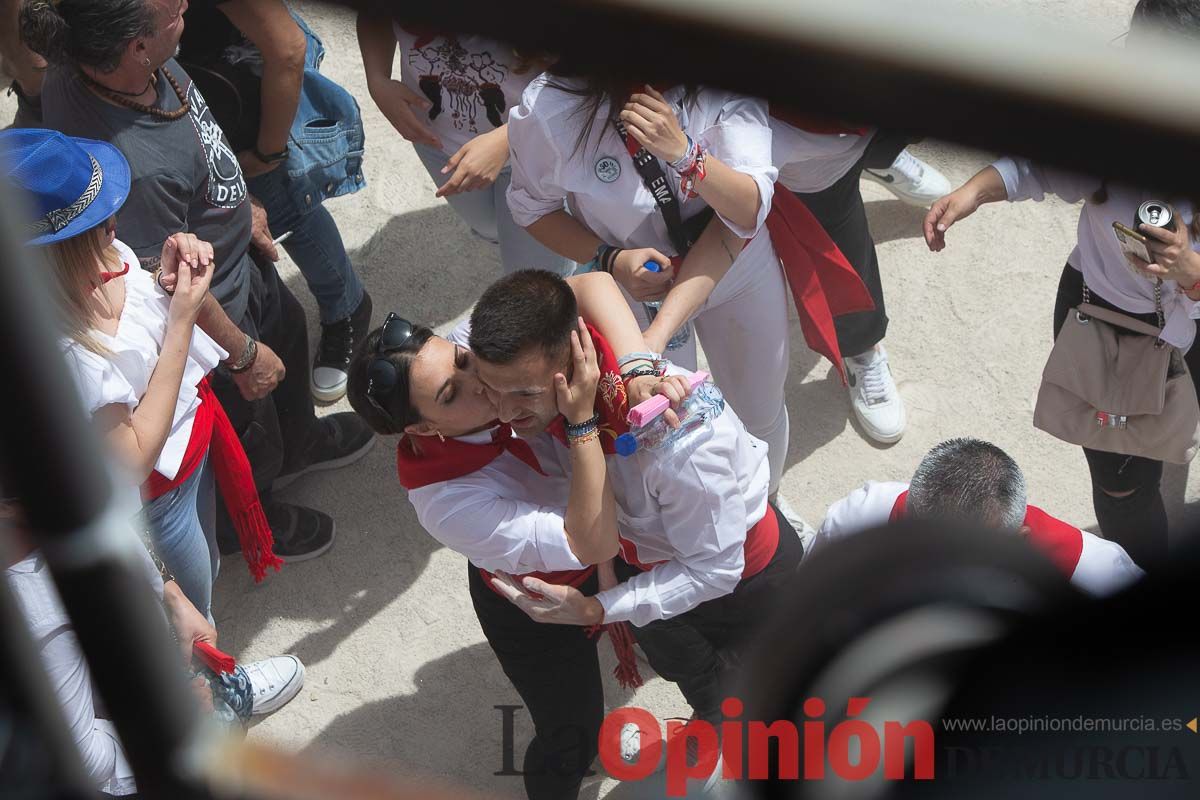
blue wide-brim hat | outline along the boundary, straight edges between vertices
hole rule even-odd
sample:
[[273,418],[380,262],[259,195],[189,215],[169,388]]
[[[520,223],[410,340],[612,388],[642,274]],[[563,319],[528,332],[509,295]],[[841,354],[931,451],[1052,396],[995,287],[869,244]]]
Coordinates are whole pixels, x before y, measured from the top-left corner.
[[123,205],[131,187],[129,163],[117,148],[106,142],[68,136],[55,131],[40,129],[8,129],[0,132],[0,162],[8,179],[17,189],[26,193],[34,218],[24,226],[31,245],[45,245],[69,239],[104,223]]

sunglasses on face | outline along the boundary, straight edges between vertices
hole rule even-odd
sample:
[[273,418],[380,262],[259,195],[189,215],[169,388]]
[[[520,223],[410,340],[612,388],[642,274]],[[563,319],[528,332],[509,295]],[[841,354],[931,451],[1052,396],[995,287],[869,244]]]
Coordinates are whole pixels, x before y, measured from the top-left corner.
[[415,325],[390,311],[382,327],[380,336],[375,346],[374,357],[368,368],[368,383],[366,393],[367,398],[374,408],[389,419],[394,419],[379,400],[386,400],[399,381],[399,371],[391,361],[383,357],[389,353],[403,348],[413,336]]

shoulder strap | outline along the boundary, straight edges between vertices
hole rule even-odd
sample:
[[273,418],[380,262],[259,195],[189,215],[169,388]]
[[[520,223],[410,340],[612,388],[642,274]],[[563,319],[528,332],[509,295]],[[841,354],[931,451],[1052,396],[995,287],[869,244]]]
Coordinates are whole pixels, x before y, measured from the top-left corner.
[[661,164],[650,152],[629,137],[622,122],[616,119],[614,125],[633,161],[635,168],[647,189],[651,192],[667,226],[669,236],[679,256],[685,255],[692,243],[685,229],[681,214],[679,202],[671,188]]

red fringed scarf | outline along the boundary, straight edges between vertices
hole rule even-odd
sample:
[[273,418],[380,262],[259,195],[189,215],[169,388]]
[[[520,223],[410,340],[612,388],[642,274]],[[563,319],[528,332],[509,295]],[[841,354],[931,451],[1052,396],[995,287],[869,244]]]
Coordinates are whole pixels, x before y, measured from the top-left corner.
[[845,386],[847,377],[834,326],[834,317],[874,309],[874,303],[862,280],[807,206],[781,184],[776,183],[772,206],[765,222],[772,244],[780,260],[797,309],[802,331],[806,342],[811,349],[827,357],[837,369]]
[[[776,182],[772,205],[765,222],[775,252],[780,260],[797,309],[803,335],[809,347],[828,358],[836,368],[845,386],[847,377],[834,326],[834,318],[849,313],[874,310],[875,305],[864,283],[808,207],[785,187]],[[625,140],[626,149],[634,159],[642,147],[630,135]],[[868,129],[840,129],[836,132],[861,133]],[[683,258],[672,258],[672,265],[678,270]],[[776,115],[780,120],[789,121],[788,117]]]
[[[1039,508],[1028,505],[1024,523],[1030,530],[1029,539],[1040,550],[1069,578],[1073,575],[1081,557],[1083,546],[1083,536],[1079,529],[1050,515]],[[898,495],[889,518],[889,522],[895,522],[905,516],[908,490]]]
[[217,485],[239,538],[243,556],[256,583],[264,579],[267,569],[279,570],[283,562],[273,551],[273,536],[258,495],[250,465],[239,438],[206,378],[197,387],[201,403],[194,416],[191,435],[179,470],[174,480],[169,480],[157,472],[153,472],[142,486],[143,500],[152,500],[182,484],[201,463],[206,452],[211,452]]
[[[417,446],[410,436],[402,436],[397,447],[397,471],[401,485],[410,490],[468,475],[485,466],[507,450],[540,475],[545,475],[528,443],[514,436],[510,426],[500,423],[493,431],[491,443],[474,444],[451,438],[443,441],[433,437],[423,437]],[[603,630],[607,631],[618,660],[614,673],[623,688],[637,688],[643,684],[632,648],[633,636],[625,622],[588,627],[587,634],[594,639]],[[596,570],[593,565],[581,570],[530,573],[515,577],[518,581],[527,576],[552,584],[580,588]],[[625,389],[618,372],[616,385],[598,391],[599,394],[619,395],[624,403]],[[485,584],[494,591],[491,572],[479,568]],[[606,446],[611,449],[613,440],[621,431],[614,433],[610,431],[611,437]],[[617,363],[609,350],[612,363]],[[555,424],[561,429],[561,419]]]

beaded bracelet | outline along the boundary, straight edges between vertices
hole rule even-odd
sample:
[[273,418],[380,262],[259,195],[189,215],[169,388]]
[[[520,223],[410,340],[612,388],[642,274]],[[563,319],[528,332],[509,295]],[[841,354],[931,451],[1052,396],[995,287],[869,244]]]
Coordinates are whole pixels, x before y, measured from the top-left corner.
[[659,372],[652,366],[648,365],[635,368],[621,374],[622,380],[627,384],[633,380],[640,377],[661,377]]
[[597,412],[590,418],[580,423],[565,423],[565,428],[568,435],[575,433],[585,433],[590,430],[598,428],[600,417]]

